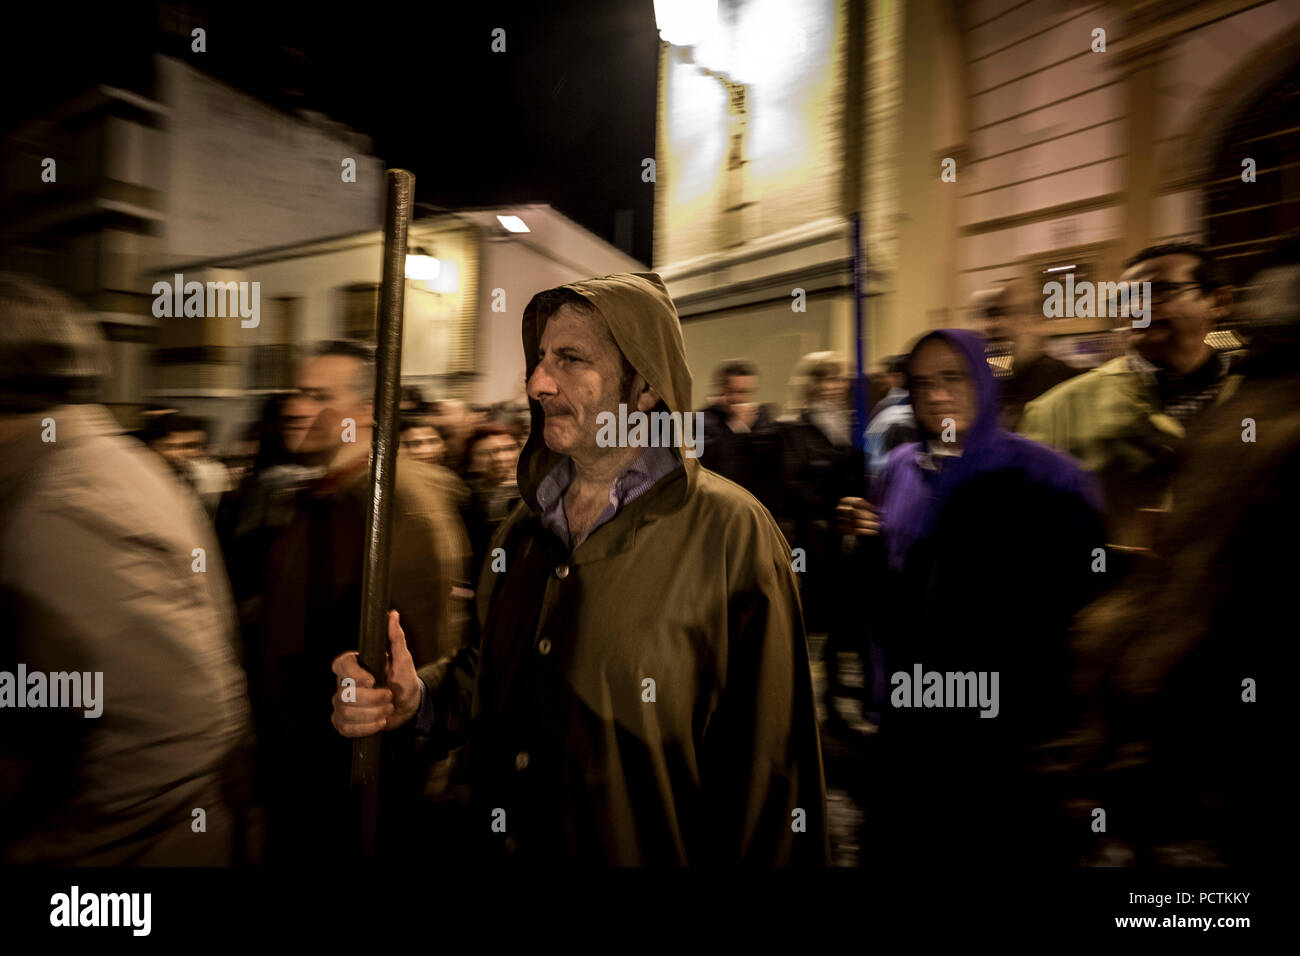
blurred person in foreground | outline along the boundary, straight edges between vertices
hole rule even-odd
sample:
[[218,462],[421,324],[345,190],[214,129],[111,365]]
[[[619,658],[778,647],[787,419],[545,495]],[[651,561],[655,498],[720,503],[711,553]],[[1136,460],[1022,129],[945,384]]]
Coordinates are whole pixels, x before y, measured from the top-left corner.
[[602,441],[599,416],[619,410],[689,414],[690,382],[678,316],[660,278],[653,274],[618,274],[574,283],[536,295],[525,308],[522,330],[534,428],[517,470],[523,499],[493,540],[507,555],[505,571],[484,570],[478,591],[482,644],[416,673],[397,614],[390,614],[388,686],[378,690],[350,653],[335,660],[335,675],[357,680],[355,704],[334,695],[334,725],[349,738],[387,729],[437,753],[470,736],[476,836],[484,842],[483,860],[513,854],[518,860],[616,865],[738,863],[769,865],[825,862],[824,788],[803,629],[787,547],[771,517],[749,493],[701,468],[680,430],[672,447],[626,447]]
[[[28,686],[0,686],[0,857],[8,865],[226,865],[238,861],[251,725],[230,597],[212,530],[194,499],[159,458],[123,435],[106,409],[94,401],[96,381],[107,371],[106,350],[92,317],[66,296],[24,277],[0,275],[0,620],[0,670],[12,679],[20,664],[28,673]],[[80,676],[81,706],[51,706],[57,673]],[[28,708],[15,710],[15,693],[24,695]],[[205,811],[200,829],[195,808]]]
[[1239,367],[1243,382],[1232,396],[1206,412],[1184,441],[1182,461],[1172,485],[1173,512],[1154,545],[1156,560],[1138,568],[1121,589],[1105,596],[1080,616],[1076,640],[1081,660],[1080,690],[1093,704],[1076,739],[1072,765],[1089,784],[1075,806],[1084,827],[1093,806],[1108,809],[1108,833],[1097,837],[1088,861],[1158,866],[1259,865],[1284,859],[1276,839],[1281,814],[1277,753],[1271,743],[1269,676],[1290,673],[1294,657],[1277,627],[1293,618],[1294,562],[1283,557],[1300,535],[1300,255],[1294,239],[1277,254],[1284,264],[1268,269],[1251,280],[1256,290],[1242,308],[1249,348]]
[[[283,505],[282,523],[269,545],[261,588],[264,604],[257,641],[255,710],[259,731],[261,781],[268,812],[267,862],[312,865],[334,859],[337,848],[322,836],[346,811],[351,753],[313,707],[333,685],[328,675],[330,661],[344,649],[355,648],[359,632],[365,517],[370,504],[369,461],[373,426],[374,358],[372,349],[348,341],[318,344],[295,368],[295,389],[282,408],[285,447],[309,472]],[[416,472],[417,462],[399,453],[394,479],[389,581],[391,606],[401,611],[410,636],[410,652],[421,665],[455,653],[466,639],[468,548],[449,499]],[[400,801],[424,786],[413,778],[385,791],[397,800],[384,811],[399,818],[411,808]]]
[[972,302],[974,313],[986,342],[986,355],[999,382],[1002,409],[999,420],[1001,427],[1013,431],[1017,429],[1027,403],[1065,381],[1077,375],[1082,371],[1046,353],[1042,299],[1033,295],[1033,290],[1022,280],[1004,280],[993,287],[976,293]]
[[[1129,352],[1055,387],[1027,405],[1018,429],[1026,436],[1070,453],[1099,478],[1105,502],[1109,543],[1123,555],[1146,554],[1152,544],[1154,516],[1169,512],[1168,492],[1179,446],[1189,428],[1212,406],[1230,396],[1241,379],[1232,373],[1229,356],[1215,351],[1205,338],[1228,313],[1230,294],[1209,251],[1199,246],[1177,243],[1147,247],[1127,261],[1122,281],[1151,283],[1151,301],[1147,303],[1146,328],[1133,328]],[[1110,570],[1113,579],[1124,573],[1118,560]]]
[[[870,555],[868,575],[854,590],[865,595],[863,613],[884,652],[888,685],[873,688],[882,717],[878,738],[877,799],[867,809],[865,837],[884,863],[998,859],[1003,865],[1072,863],[1057,790],[1062,783],[1035,749],[1071,727],[1067,630],[1073,614],[1096,592],[1090,565],[1103,537],[1093,479],[1065,454],[1000,429],[997,385],[986,362],[982,338],[966,330],[938,330],[921,337],[908,358],[906,375],[922,440],[896,448],[872,490],[872,505],[859,498],[840,502],[841,529],[857,536]],[[942,675],[934,694],[930,672]]]
[[703,411],[704,435],[701,465],[737,483],[756,496],[770,510],[779,510],[780,482],[780,453],[776,423],[768,407],[757,404],[758,369],[747,360],[733,360],[720,365],[715,373],[716,399]]

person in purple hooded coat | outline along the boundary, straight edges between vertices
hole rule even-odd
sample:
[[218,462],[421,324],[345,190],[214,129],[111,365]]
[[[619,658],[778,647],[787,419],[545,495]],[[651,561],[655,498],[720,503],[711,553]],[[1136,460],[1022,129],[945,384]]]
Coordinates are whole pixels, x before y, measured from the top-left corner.
[[1094,482],[1069,456],[999,428],[998,386],[985,361],[983,340],[967,330],[938,330],[921,337],[907,359],[907,376],[921,440],[895,448],[872,488],[872,504],[855,498],[841,502],[841,529],[861,536],[871,583],[865,617],[886,664],[875,680],[873,699],[881,713],[874,806],[866,814],[868,842],[877,858],[945,858],[956,855],[973,862],[1071,862],[1075,849],[1058,808],[1072,784],[1055,772],[1049,744],[1072,719],[1067,634],[1071,619],[1104,582],[1100,501]]

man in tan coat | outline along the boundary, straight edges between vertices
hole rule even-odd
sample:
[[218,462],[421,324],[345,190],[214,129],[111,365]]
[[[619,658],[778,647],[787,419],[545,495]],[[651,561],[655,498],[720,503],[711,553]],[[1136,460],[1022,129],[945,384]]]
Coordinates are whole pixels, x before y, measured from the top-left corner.
[[[533,428],[518,467],[521,503],[498,532],[478,589],[482,642],[416,673],[396,614],[390,616],[390,661],[386,688],[378,690],[351,652],[335,660],[334,726],[346,737],[396,730],[435,755],[469,737],[475,819],[487,854],[513,855],[520,860],[623,865],[733,863],[773,865],[826,863],[825,795],[804,630],[789,550],[771,515],[746,491],[700,466],[690,410],[691,385],[677,312],[657,274],[620,274],[570,284],[535,296],[523,314],[523,336]],[[679,413],[670,447],[638,445],[635,427],[610,429],[610,421],[639,412]]]
[[[157,455],[123,434],[104,407],[93,403],[93,383],[107,367],[94,320],[63,295],[23,278],[0,275],[0,694],[0,858],[7,864],[99,866],[228,864],[236,860],[241,762],[252,731],[244,675],[239,665],[234,616],[220,554],[201,507]],[[58,685],[76,690],[77,701],[53,693]]]

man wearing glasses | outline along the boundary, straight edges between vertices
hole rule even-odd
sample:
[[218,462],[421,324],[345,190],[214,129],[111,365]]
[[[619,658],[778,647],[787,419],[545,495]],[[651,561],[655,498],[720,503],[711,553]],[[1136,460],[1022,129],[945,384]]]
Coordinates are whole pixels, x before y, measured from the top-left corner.
[[1147,247],[1128,260],[1122,279],[1129,283],[1152,283],[1147,325],[1135,322],[1126,354],[1056,387],[1027,405],[1019,429],[1026,436],[1071,453],[1100,478],[1105,498],[1110,544],[1124,550],[1149,549],[1153,516],[1170,508],[1167,491],[1179,441],[1205,409],[1229,396],[1239,380],[1230,373],[1229,358],[1206,343],[1206,337],[1229,312],[1230,295],[1208,250],[1193,244],[1175,243]]

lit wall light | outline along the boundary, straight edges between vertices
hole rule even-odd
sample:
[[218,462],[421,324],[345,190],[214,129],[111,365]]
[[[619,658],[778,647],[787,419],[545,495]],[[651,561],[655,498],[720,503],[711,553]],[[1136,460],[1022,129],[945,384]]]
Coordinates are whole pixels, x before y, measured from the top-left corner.
[[516,216],[502,216],[498,215],[497,218],[500,224],[508,231],[514,233],[525,233],[530,232],[529,227],[524,223],[522,219]]
[[405,278],[420,281],[432,281],[438,278],[440,270],[440,261],[432,256],[420,254],[407,254],[405,262]]
[[460,291],[461,283],[460,269],[455,261],[448,259],[443,262],[437,277],[432,284],[432,290],[439,293],[454,294]]

